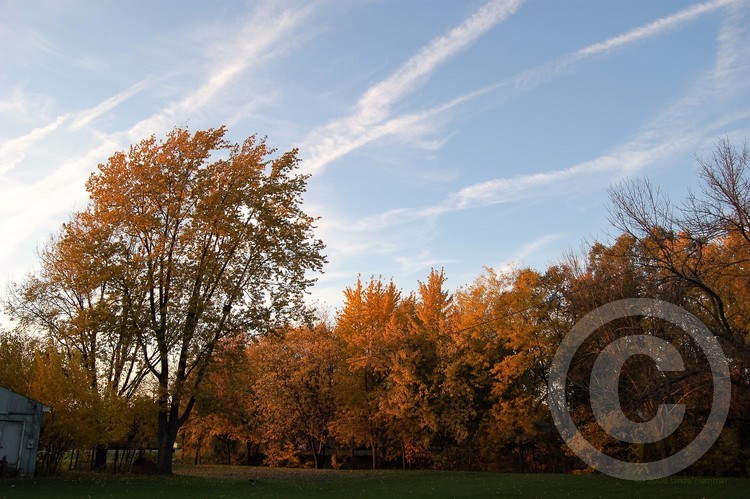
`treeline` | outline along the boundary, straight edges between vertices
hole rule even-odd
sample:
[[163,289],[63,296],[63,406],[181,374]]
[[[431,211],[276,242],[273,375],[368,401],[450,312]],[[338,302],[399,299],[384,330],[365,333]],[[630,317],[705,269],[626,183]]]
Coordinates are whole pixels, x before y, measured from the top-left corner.
[[[393,281],[381,277],[361,278],[344,291],[344,305],[333,318],[287,328],[244,342],[224,343],[199,398],[196,413],[184,430],[183,459],[192,462],[240,463],[255,462],[286,466],[385,467],[498,470],[524,472],[564,472],[585,468],[561,440],[547,406],[547,374],[562,337],[588,312],[619,299],[645,297],[676,304],[698,317],[718,338],[729,361],[733,387],[730,411],[724,430],[710,451],[689,470],[693,473],[745,475],[750,468],[750,375],[748,361],[750,334],[750,178],[747,153],[721,141],[713,157],[700,161],[701,191],[676,205],[647,181],[626,182],[613,190],[612,220],[622,233],[612,244],[594,243],[585,255],[568,255],[542,272],[526,268],[501,273],[489,268],[471,284],[450,293],[443,270],[433,270],[412,293],[404,294]],[[603,325],[578,349],[568,376],[571,411],[579,429],[597,448],[623,460],[644,462],[662,459],[686,447],[704,427],[711,409],[713,386],[707,357],[687,334],[669,322],[646,317],[628,317]],[[682,371],[660,372],[648,356],[635,356],[625,364],[619,385],[619,401],[627,417],[639,423],[653,419],[660,404],[685,404],[683,423],[663,441],[626,445],[603,432],[589,406],[592,366],[604,348],[617,338],[644,333],[665,339],[678,349],[685,365]]]
[[[563,337],[588,311],[621,298],[647,297],[662,299],[689,309],[707,324],[717,324],[696,287],[650,268],[648,248],[658,240],[621,235],[612,245],[595,244],[584,259],[573,259],[540,272],[528,268],[501,273],[488,269],[472,283],[450,295],[443,271],[433,270],[413,294],[403,294],[392,281],[380,278],[360,279],[344,292],[345,302],[333,321],[285,329],[244,344],[224,344],[184,433],[183,460],[231,464],[263,462],[281,466],[388,467],[487,470],[525,472],[568,472],[584,468],[559,437],[546,402],[548,368]],[[589,441],[626,461],[653,461],[672,454],[686,446],[704,425],[711,406],[712,386],[707,362],[687,336],[668,323],[636,316],[604,326],[577,352],[569,378],[573,417]],[[653,419],[659,403],[684,403],[687,407],[684,423],[663,443],[626,446],[602,434],[588,405],[589,378],[594,360],[612,340],[630,334],[653,334],[676,344],[685,361],[685,370],[672,374],[655,372],[653,361],[641,359],[626,364],[619,391],[624,412],[636,422]],[[725,337],[722,344],[731,362],[735,386],[729,420],[716,445],[690,471],[699,474],[745,474],[750,463],[749,446],[747,372],[738,352],[746,349],[746,337],[736,343]],[[740,289],[748,289],[747,275],[730,280]],[[728,258],[729,246],[716,244],[711,250]],[[744,328],[744,317],[737,315],[729,320]],[[687,243],[678,235],[667,236],[677,245]]]
[[[611,243],[593,243],[584,255],[569,255],[543,271],[524,268],[500,272],[488,268],[469,285],[450,291],[444,270],[432,270],[412,293],[404,293],[393,281],[381,277],[361,278],[344,291],[344,304],[334,317],[310,317],[258,334],[248,330],[219,338],[203,371],[186,370],[180,381],[196,390],[173,411],[187,415],[176,440],[183,462],[245,463],[284,466],[463,469],[529,472],[568,472],[586,469],[560,438],[548,408],[547,385],[550,364],[563,338],[585,315],[603,305],[624,298],[652,298],[678,305],[699,318],[718,338],[730,368],[732,395],[728,418],[716,443],[688,472],[698,474],[746,475],[750,469],[750,178],[747,151],[722,140],[711,157],[699,160],[700,190],[675,203],[647,181],[627,181],[612,190],[612,222],[621,234]],[[707,358],[690,336],[673,324],[647,316],[623,317],[602,325],[578,348],[568,373],[566,389],[571,415],[583,436],[599,450],[626,461],[656,461],[675,454],[698,436],[709,416],[714,392]],[[104,322],[108,334],[94,336],[106,345],[93,368],[85,345],[71,341],[71,336],[48,329],[36,340],[17,331],[5,334],[0,355],[0,382],[56,408],[41,437],[47,449],[147,447],[157,445],[159,428],[141,421],[155,422],[165,393],[123,339],[138,337],[116,333],[128,323]],[[682,356],[683,370],[661,372],[647,355],[635,355],[623,365],[616,396],[628,420],[650,422],[663,404],[684,404],[685,414],[680,425],[661,440],[643,444],[624,444],[603,431],[591,408],[590,395],[600,381],[591,376],[597,358],[614,340],[631,335],[651,335],[668,341]],[[11,302],[11,313],[29,314],[29,302]],[[90,313],[110,317],[101,309],[83,307]],[[200,350],[188,351],[187,359],[202,355]]]

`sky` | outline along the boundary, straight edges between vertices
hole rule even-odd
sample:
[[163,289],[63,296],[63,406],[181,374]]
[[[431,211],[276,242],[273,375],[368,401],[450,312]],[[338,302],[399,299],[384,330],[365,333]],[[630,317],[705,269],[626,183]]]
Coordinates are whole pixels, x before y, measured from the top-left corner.
[[422,0],[223,1],[135,1],[1,0],[0,13],[0,290],[37,268],[37,252],[74,212],[86,206],[85,179],[111,155],[153,134],[159,137],[178,125],[196,130],[227,125],[229,139],[237,143],[256,133],[281,152],[298,147],[304,173],[312,174],[304,201],[307,213],[319,217],[317,234],[325,243],[328,262],[309,299],[325,309],[340,307],[344,288],[355,283],[358,275],[391,278],[408,293],[435,268],[444,268],[451,291],[471,282],[487,267],[503,270],[528,266],[542,270],[594,240],[609,241],[618,234],[608,221],[608,188],[628,178],[647,177],[677,198],[695,186],[696,155],[706,155],[722,137],[739,144],[750,135],[750,4],[748,0],[683,1],[661,0]]

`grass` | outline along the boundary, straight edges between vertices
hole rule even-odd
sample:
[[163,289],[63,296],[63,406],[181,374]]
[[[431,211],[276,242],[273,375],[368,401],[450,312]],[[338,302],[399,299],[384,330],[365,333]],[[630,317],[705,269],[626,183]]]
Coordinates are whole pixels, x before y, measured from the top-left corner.
[[66,497],[88,498],[144,497],[155,498],[220,497],[298,498],[329,497],[379,498],[456,497],[468,498],[501,497],[538,497],[547,499],[558,497],[625,497],[629,499],[659,497],[689,498],[750,497],[750,479],[731,479],[676,477],[650,482],[628,482],[601,475],[533,475],[457,472],[406,471],[369,471],[295,470],[229,466],[185,466],[176,469],[176,475],[171,477],[120,475],[80,472],[69,472],[58,477],[4,480],[0,482],[0,497]]

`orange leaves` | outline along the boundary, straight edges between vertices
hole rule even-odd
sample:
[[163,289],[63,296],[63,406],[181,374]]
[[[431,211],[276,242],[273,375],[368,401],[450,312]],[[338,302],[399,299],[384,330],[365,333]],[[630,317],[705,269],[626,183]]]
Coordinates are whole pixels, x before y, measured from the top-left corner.
[[335,382],[341,368],[341,353],[340,346],[329,329],[323,323],[313,327],[286,328],[278,333],[260,338],[247,349],[247,358],[252,370],[250,385],[253,392],[252,409],[256,415],[259,427],[257,437],[272,449],[271,462],[276,463],[283,454],[289,459],[287,450],[307,446],[312,453],[318,467],[320,450],[329,441],[330,427],[336,413]]
[[384,283],[381,279],[372,278],[364,287],[359,277],[354,288],[348,288],[344,291],[345,303],[337,319],[337,334],[341,337],[353,369],[370,369],[376,372],[386,372],[389,365],[388,352],[393,339],[394,328],[398,319],[398,307],[401,296],[393,282]]
[[59,239],[52,242],[45,252],[45,274],[29,281],[18,308],[29,323],[36,323],[63,344],[79,351],[96,387],[114,386],[119,395],[133,396],[147,371],[158,379],[161,416],[160,464],[165,472],[170,465],[173,439],[192,409],[196,393],[218,342],[224,337],[271,329],[277,324],[303,315],[302,295],[324,263],[323,242],[314,238],[313,220],[301,207],[306,177],[295,172],[298,162],[295,151],[274,158],[264,141],[250,137],[240,145],[225,141],[226,127],[193,132],[175,127],[162,141],[153,136],[111,156],[86,182],[91,204],[64,227]]

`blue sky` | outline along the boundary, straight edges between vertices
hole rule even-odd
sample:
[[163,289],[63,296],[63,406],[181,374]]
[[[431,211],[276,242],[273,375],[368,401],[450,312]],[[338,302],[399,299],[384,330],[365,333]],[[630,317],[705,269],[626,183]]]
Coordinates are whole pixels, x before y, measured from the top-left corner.
[[434,267],[444,267],[452,289],[472,281],[486,266],[503,269],[518,266],[547,267],[568,250],[580,250],[583,240],[606,240],[614,234],[607,221],[607,188],[625,177],[648,176],[679,197],[694,183],[695,154],[706,154],[719,136],[739,141],[750,135],[750,5],[747,0],[688,1],[632,0],[364,1],[262,2],[146,1],[118,2],[6,0],[0,4],[0,275],[3,288],[35,267],[36,251],[74,210],[86,206],[85,179],[108,156],[147,136],[185,125],[194,130],[226,124],[235,142],[257,132],[282,151],[299,146],[304,170],[312,174],[306,201],[308,212],[320,217],[318,235],[326,242],[329,262],[311,297],[334,308],[341,303],[341,292],[361,274],[391,276],[408,291]]

